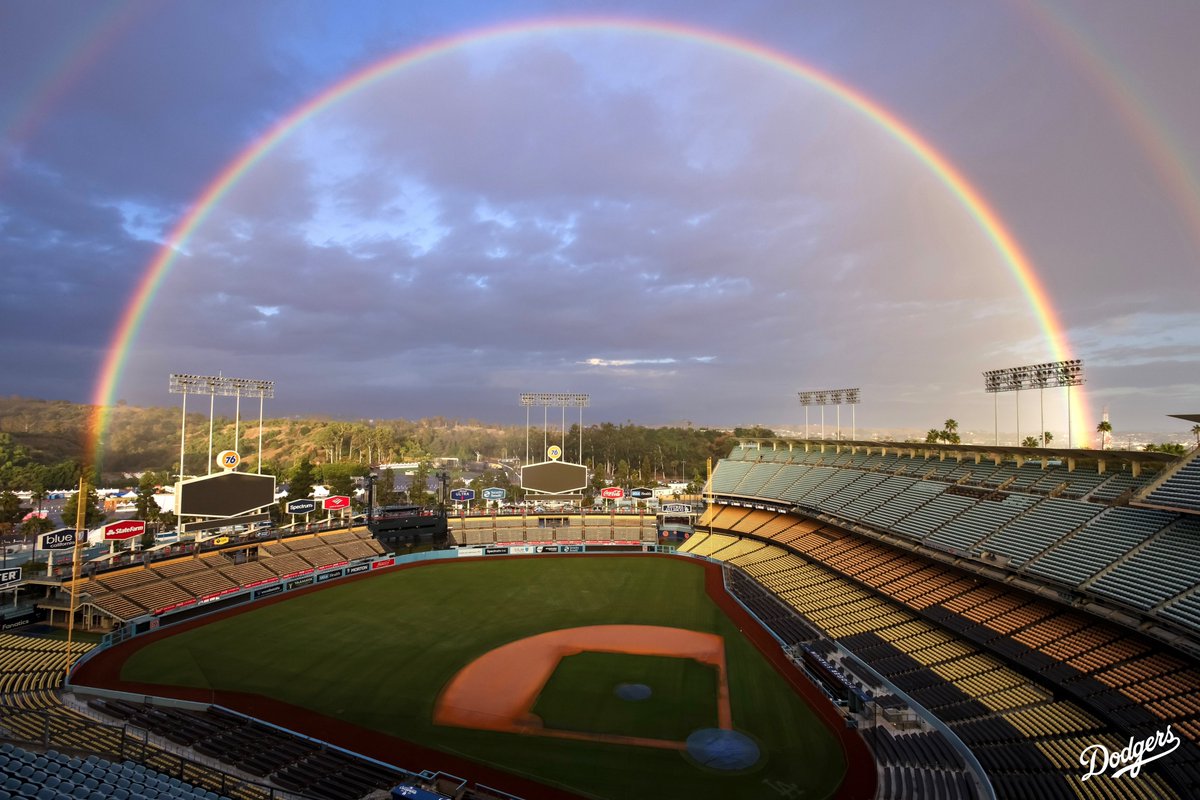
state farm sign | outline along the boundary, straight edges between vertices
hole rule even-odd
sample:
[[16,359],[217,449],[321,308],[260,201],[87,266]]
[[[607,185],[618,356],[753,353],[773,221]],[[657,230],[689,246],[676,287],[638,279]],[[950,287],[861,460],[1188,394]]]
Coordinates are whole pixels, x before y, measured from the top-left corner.
[[103,538],[106,540],[124,540],[143,535],[146,530],[146,522],[138,520],[125,520],[105,525],[103,529]]

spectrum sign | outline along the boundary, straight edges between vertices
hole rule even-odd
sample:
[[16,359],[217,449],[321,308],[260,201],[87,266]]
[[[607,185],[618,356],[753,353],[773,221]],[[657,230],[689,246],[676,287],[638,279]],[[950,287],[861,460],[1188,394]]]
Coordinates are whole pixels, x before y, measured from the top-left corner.
[[125,520],[108,524],[103,527],[103,537],[106,541],[121,540],[125,540],[143,535],[146,531],[146,522],[139,520]]

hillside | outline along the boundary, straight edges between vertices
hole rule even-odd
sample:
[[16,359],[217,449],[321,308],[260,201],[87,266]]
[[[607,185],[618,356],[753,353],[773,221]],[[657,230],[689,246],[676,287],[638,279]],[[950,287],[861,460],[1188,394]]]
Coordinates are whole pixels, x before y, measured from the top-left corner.
[[[264,420],[262,434],[264,464],[285,471],[306,457],[316,464],[345,463],[372,464],[453,456],[462,460],[524,458],[526,450],[525,429],[522,425],[501,426],[435,417],[415,421],[403,420],[346,421],[327,418],[281,418]],[[605,423],[583,429],[583,460],[610,474],[623,477],[630,474],[691,478],[703,472],[704,459],[726,455],[733,443],[728,432],[687,428],[649,428],[628,423],[620,425]],[[44,465],[78,464],[84,457],[86,436],[93,406],[12,396],[0,399],[0,436],[7,435],[22,454],[16,462]],[[121,475],[152,469],[178,473],[180,439],[180,409],[123,405],[113,406],[100,464],[104,477],[118,483]],[[217,417],[213,422],[213,452],[236,448],[250,465],[256,463],[259,429],[257,417],[240,420],[240,446],[234,447],[235,423],[231,417]],[[186,420],[185,473],[204,473],[209,450],[208,414],[189,412]],[[573,425],[567,436],[567,458],[574,458],[579,429]],[[541,429],[531,430],[532,460],[540,460]],[[21,482],[10,473],[0,475],[5,483]],[[561,431],[550,430],[550,441],[558,440]]]

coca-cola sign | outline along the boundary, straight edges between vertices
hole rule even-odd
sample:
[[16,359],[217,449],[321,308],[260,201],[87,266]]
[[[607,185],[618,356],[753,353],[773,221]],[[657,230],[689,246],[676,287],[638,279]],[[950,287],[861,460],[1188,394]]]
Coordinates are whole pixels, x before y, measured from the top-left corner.
[[606,487],[600,490],[600,496],[606,499],[621,499],[626,495],[622,487]]
[[146,522],[139,520],[124,520],[105,525],[103,529],[103,538],[106,540],[124,540],[143,535],[146,530]]

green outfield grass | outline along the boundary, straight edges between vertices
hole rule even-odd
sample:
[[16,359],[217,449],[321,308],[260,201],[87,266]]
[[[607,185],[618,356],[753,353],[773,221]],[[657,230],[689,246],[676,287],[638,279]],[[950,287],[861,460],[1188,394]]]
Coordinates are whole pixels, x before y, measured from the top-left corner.
[[[783,787],[795,797],[818,800],[835,792],[845,771],[845,760],[837,741],[704,592],[703,568],[686,560],[667,557],[618,558],[586,557],[490,561],[482,558],[395,571],[301,595],[154,642],[134,654],[121,673],[125,680],[257,693],[511,771],[588,796],[603,798],[771,798]],[[739,775],[711,773],[694,766],[680,752],[436,726],[431,721],[435,701],[445,682],[465,664],[503,644],[549,630],[587,625],[624,623],[673,626],[718,634],[724,637],[734,726],[755,738],[766,757],[754,771]],[[570,703],[567,689],[550,699],[557,708]],[[596,702],[586,690],[578,692],[581,707]]]
[[[533,710],[547,728],[681,741],[696,729],[718,727],[717,702],[718,676],[715,668],[691,659],[592,652],[586,652],[563,658],[536,701]],[[643,684],[652,690],[651,697],[633,702],[616,696],[616,688],[621,683]]]

